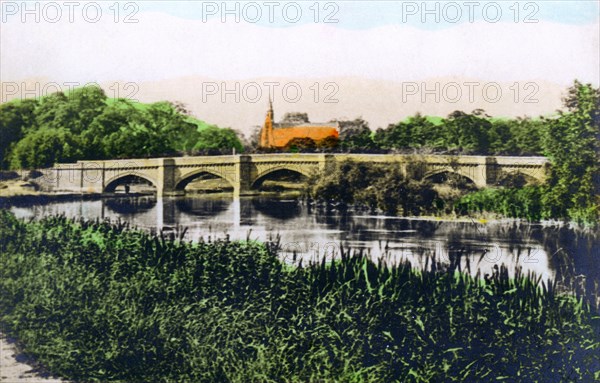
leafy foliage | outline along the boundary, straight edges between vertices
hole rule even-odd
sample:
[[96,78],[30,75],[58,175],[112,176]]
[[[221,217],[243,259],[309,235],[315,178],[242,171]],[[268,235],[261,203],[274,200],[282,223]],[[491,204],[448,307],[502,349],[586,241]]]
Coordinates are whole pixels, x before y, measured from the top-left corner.
[[[577,222],[596,225],[600,217],[600,91],[591,86],[576,82],[569,90],[569,95],[564,101],[567,111],[555,119],[544,121],[546,128],[542,145],[545,153],[551,161],[550,174],[547,184],[540,187],[527,187],[522,189],[486,190],[464,197],[457,205],[462,212],[485,211],[493,211],[512,217],[521,217],[531,219],[567,219]],[[534,140],[538,137],[535,128],[532,132]],[[520,121],[526,126],[530,126],[530,122]]]
[[46,96],[40,99],[9,102],[0,106],[0,133],[3,137],[0,147],[0,166],[16,168],[32,168],[50,166],[57,162],[87,159],[107,159],[157,156],[196,151],[229,152],[233,147],[240,152],[243,148],[234,130],[211,126],[190,116],[182,105],[165,102],[150,104],[141,104],[122,99],[108,99],[100,87],[86,86],[65,94],[60,92]]
[[396,124],[391,124],[385,129],[378,129],[373,138],[375,145],[385,150],[397,150],[418,149],[422,151],[450,152],[468,154],[521,155],[538,155],[542,153],[541,139],[544,133],[544,120],[533,120],[528,118],[506,119],[495,119],[486,115],[480,110],[476,110],[469,114],[461,111],[452,112],[447,118],[435,120],[418,114]]
[[291,152],[296,152],[301,151],[305,152],[310,151],[314,151],[317,146],[316,141],[309,137],[295,137],[289,141],[286,145],[286,149]]
[[0,133],[2,137],[0,141],[0,168],[5,169],[9,166],[8,160],[11,146],[23,138],[24,130],[34,124],[34,112],[36,105],[36,100],[23,100],[23,101],[0,104]]
[[493,212],[498,213],[506,217],[519,218],[525,218],[531,220],[539,220],[543,218],[550,218],[543,215],[541,201],[544,188],[537,186],[528,186],[521,188],[506,188],[502,189],[492,188],[486,189],[464,196],[454,204],[455,209],[462,214],[468,214],[478,212]]
[[329,203],[340,203],[344,205],[352,204],[363,205],[373,210],[378,209],[386,213],[405,215],[419,215],[424,212],[433,211],[437,198],[437,194],[428,181],[405,178],[401,172],[398,165],[390,164],[382,165],[346,160],[335,164],[335,168],[322,170],[309,180],[307,190],[308,196],[314,200]]
[[547,215],[586,221],[597,221],[600,217],[600,90],[577,82],[569,91],[569,95],[564,101],[568,111],[555,120],[549,121],[548,132],[545,138],[545,152],[552,162],[551,174],[548,191],[544,196],[544,201],[547,208]]
[[[65,128],[44,128],[30,132],[13,147],[11,155],[11,166],[15,169],[24,168],[35,168],[48,167],[59,161],[72,161],[81,156],[80,146],[76,136]],[[28,166],[21,166],[26,163]]]
[[554,284],[542,284],[538,278],[518,273],[511,279],[503,266],[484,279],[471,277],[460,270],[462,252],[448,267],[430,258],[430,267],[418,272],[406,264],[373,263],[367,256],[344,254],[337,262],[287,268],[277,257],[277,247],[250,242],[219,241],[193,244],[127,229],[121,224],[68,220],[62,216],[24,223],[5,211],[0,211],[0,248],[2,256],[2,277],[0,281],[0,315],[30,353],[56,374],[83,381],[192,382],[315,381],[357,382],[493,381],[506,380],[557,382],[592,381],[600,376],[600,337],[598,320],[586,305],[570,295],[557,293]]
[[367,152],[376,148],[376,146],[372,139],[372,132],[369,128],[368,122],[367,122],[361,118],[349,121],[338,121],[339,127],[340,148],[345,150],[354,151],[367,151]]
[[229,128],[224,129],[213,126],[209,126],[199,132],[196,144],[192,147],[196,151],[207,152],[214,152],[221,153],[231,151],[231,149],[235,149],[238,153],[243,152],[243,146],[235,131]]

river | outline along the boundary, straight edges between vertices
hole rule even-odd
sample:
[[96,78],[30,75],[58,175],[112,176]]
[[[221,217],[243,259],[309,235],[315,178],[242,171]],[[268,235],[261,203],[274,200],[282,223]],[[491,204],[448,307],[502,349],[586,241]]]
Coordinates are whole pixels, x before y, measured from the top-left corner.
[[234,240],[279,241],[283,258],[288,262],[307,262],[338,257],[342,248],[366,252],[374,258],[385,258],[389,263],[407,259],[416,267],[425,267],[433,253],[440,261],[448,263],[462,253],[461,267],[472,274],[490,274],[503,263],[511,275],[518,269],[525,273],[533,272],[544,281],[555,279],[572,287],[596,301],[600,276],[599,248],[600,239],[597,233],[583,233],[563,225],[518,222],[509,220],[485,222],[470,220],[455,221],[436,219],[404,218],[376,215],[354,210],[340,211],[322,209],[292,199],[286,200],[263,197],[234,199],[229,196],[208,196],[157,198],[152,196],[107,198],[92,200],[73,200],[11,205],[10,210],[18,217],[27,219],[59,214],[69,216],[127,221],[132,226],[152,231],[161,230],[167,233],[177,233],[186,228],[185,239],[195,241],[229,237]]

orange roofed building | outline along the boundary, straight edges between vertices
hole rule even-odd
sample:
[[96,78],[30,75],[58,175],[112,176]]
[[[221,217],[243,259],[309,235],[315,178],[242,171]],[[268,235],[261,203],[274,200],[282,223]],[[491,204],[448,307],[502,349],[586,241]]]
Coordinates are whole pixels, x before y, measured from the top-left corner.
[[328,137],[332,137],[339,138],[339,125],[337,122],[323,123],[297,122],[285,122],[275,123],[272,103],[269,99],[269,109],[260,136],[260,147],[265,148],[284,148],[293,138],[309,138],[316,142],[320,141]]

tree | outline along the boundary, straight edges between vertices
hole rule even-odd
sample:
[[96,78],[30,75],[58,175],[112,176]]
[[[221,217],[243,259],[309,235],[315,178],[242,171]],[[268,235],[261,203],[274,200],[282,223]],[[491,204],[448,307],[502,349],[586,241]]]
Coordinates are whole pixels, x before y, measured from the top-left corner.
[[339,138],[334,136],[330,136],[318,141],[316,144],[318,148],[326,151],[330,151],[337,148],[339,145]]
[[488,132],[489,146],[489,153],[498,155],[515,153],[515,141],[514,141],[511,129],[511,122],[501,120],[497,120],[492,122]]
[[286,123],[309,123],[308,113],[292,112],[291,112],[285,114],[281,122]]
[[104,108],[101,114],[97,115],[90,125],[82,132],[81,136],[82,148],[84,157],[88,159],[108,159],[122,156],[122,149],[118,145],[120,132],[128,127],[130,122],[142,120],[141,111],[135,107],[132,103],[126,100],[116,100]]
[[81,157],[80,146],[76,136],[66,129],[42,128],[28,133],[25,137],[16,144],[11,153],[11,167],[14,169],[28,169],[48,167],[53,165],[58,162],[69,162]]
[[372,210],[379,209],[384,212],[392,214],[418,215],[427,210],[431,210],[438,196],[430,183],[426,181],[416,181],[406,179],[397,164],[382,165],[361,162],[357,163],[350,160],[335,164],[334,168],[320,172],[309,180],[309,195],[314,199],[327,202],[336,202],[344,204],[356,204],[368,207]]
[[515,153],[521,155],[541,155],[543,152],[543,140],[545,133],[545,126],[547,123],[545,119],[534,120],[530,118],[526,117],[524,118],[518,118],[509,122],[510,123],[511,133],[513,144],[510,148],[514,148]]
[[411,130],[411,126],[402,122],[400,122],[394,125],[390,124],[387,129],[383,129],[379,128],[376,132],[374,138],[375,143],[381,147],[387,149],[401,149],[410,147],[412,143]]
[[295,137],[289,141],[286,145],[286,150],[293,152],[301,152],[314,151],[317,146],[315,142],[312,138],[306,137]]
[[159,102],[151,105],[145,113],[145,124],[152,133],[161,139],[165,140],[168,144],[168,150],[172,152],[179,151],[191,151],[196,145],[200,139],[200,134],[196,125],[188,121],[188,117],[180,112],[177,108],[181,109],[181,106],[177,106],[167,102]]
[[567,217],[581,221],[595,222],[600,214],[600,201],[598,196],[600,188],[600,90],[594,88],[589,84],[584,85],[576,81],[570,89],[568,95],[563,101],[567,111],[561,113],[559,118],[548,121],[548,130],[545,136],[545,153],[550,159],[552,163],[548,192],[544,194],[545,216],[552,217]]
[[110,158],[125,158],[148,157],[168,154],[174,150],[165,139],[151,130],[145,125],[137,121],[130,121],[126,126],[122,126],[119,130],[109,135],[104,142],[107,153],[109,153]]
[[337,121],[339,125],[339,131],[340,147],[344,149],[357,150],[370,150],[376,148],[376,145],[371,137],[372,133],[366,121],[361,118],[350,121]]
[[186,106],[180,103],[160,102],[147,105],[123,99],[108,99],[101,88],[94,86],[88,86],[65,93],[59,92],[34,100],[14,101],[0,106],[0,157],[0,167],[29,167],[50,166],[56,161],[70,160],[162,156],[202,149],[222,152],[236,148],[239,152],[243,149],[236,133],[230,129],[223,130],[214,126],[205,130],[207,124],[190,116]]
[[375,135],[374,140],[377,145],[383,148],[390,149],[395,149],[418,148],[428,146],[432,148],[439,146],[440,129],[431,122],[425,117],[418,113],[404,121],[395,124],[391,124],[385,129],[378,129]]
[[101,88],[94,86],[87,86],[81,88],[75,89],[67,94],[60,92],[55,93],[42,98],[36,111],[36,125],[40,128],[65,128],[75,134],[81,134],[92,122],[97,115],[101,114],[106,105],[106,96]]
[[457,149],[462,152],[466,152],[487,153],[489,147],[489,143],[487,133],[490,130],[491,124],[487,119],[474,114],[467,114],[461,111],[455,111],[449,115],[444,124],[445,128],[445,142],[448,149]]
[[209,126],[200,131],[198,137],[197,141],[193,148],[194,150],[201,151],[221,152],[220,153],[230,152],[234,149],[238,152],[243,152],[243,146],[235,131],[230,128],[219,128],[216,126]]
[[24,135],[27,128],[33,129],[35,122],[34,111],[37,104],[37,100],[31,99],[10,102],[0,106],[0,169],[6,169],[9,165],[10,147],[18,142]]

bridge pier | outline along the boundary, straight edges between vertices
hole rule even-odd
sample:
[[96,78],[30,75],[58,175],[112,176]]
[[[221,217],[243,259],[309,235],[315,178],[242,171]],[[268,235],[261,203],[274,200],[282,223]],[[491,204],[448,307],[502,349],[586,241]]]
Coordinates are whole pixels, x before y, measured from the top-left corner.
[[253,170],[252,157],[248,155],[239,155],[234,158],[235,167],[234,165],[233,184],[234,189],[233,193],[235,199],[241,196],[246,196],[255,195],[258,193],[252,189]]
[[156,192],[158,197],[169,196],[184,195],[184,191],[180,191],[176,190],[175,179],[175,172],[176,166],[174,158],[163,158],[160,159],[157,171],[157,177]]
[[487,186],[493,186],[496,182],[498,177],[499,169],[498,163],[496,157],[486,157],[485,162],[485,183],[484,187]]

